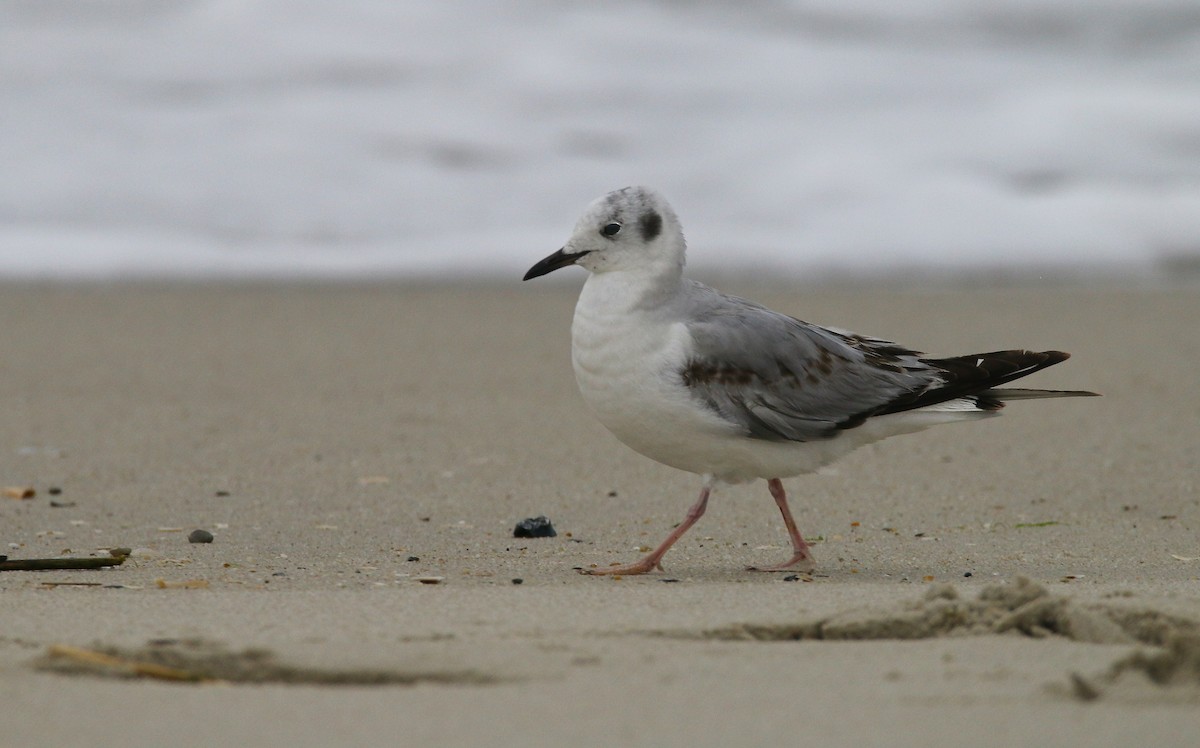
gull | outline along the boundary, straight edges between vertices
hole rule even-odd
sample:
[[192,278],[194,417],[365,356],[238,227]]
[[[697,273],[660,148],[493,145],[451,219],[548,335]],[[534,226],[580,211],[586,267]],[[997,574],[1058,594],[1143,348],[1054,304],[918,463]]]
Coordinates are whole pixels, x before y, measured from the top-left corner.
[[581,396],[601,423],[619,440],[641,454],[666,465],[702,476],[701,493],[682,521],[657,548],[635,563],[583,570],[588,574],[640,574],[662,569],[662,557],[703,515],[715,484],[765,480],[790,536],[794,554],[781,564],[750,568],[757,571],[814,570],[813,556],[792,515],[781,479],[813,472],[864,445],[940,424],[995,416],[1008,400],[1096,395],[1092,392],[1001,388],[1005,384],[1068,359],[1061,351],[1008,350],[937,359],[885,340],[808,323],[682,277],[686,246],[679,219],[665,199],[651,188],[634,186],[611,192],[591,203],[564,246],[535,264],[523,277],[526,281],[574,264],[590,271],[579,295],[571,328],[573,366]]

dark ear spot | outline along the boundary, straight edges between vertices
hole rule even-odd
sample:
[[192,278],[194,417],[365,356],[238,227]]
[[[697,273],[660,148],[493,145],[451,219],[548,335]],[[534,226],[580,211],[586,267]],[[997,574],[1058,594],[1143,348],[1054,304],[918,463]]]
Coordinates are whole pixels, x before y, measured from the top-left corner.
[[656,212],[651,210],[641,216],[639,223],[640,232],[643,240],[648,242],[652,240],[660,234],[662,229],[662,217]]

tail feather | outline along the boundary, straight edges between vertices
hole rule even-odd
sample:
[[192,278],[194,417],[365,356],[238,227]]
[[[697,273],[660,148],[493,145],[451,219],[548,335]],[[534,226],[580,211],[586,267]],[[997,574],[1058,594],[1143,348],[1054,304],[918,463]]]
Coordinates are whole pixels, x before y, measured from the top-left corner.
[[1006,388],[984,390],[980,394],[982,396],[989,397],[1003,402],[1007,401],[1072,397],[1086,397],[1099,396],[1099,393],[1077,390],[1054,390]]

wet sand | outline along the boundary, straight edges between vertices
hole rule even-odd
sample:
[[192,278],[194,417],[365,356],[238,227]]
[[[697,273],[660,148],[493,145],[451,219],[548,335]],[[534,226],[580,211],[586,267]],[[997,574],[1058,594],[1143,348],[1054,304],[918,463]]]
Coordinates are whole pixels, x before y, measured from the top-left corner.
[[[101,555],[113,546],[134,549],[123,566],[102,571],[0,572],[0,743],[15,745],[482,745],[747,745],[773,743],[929,745],[1191,745],[1199,725],[1200,678],[1186,673],[1158,686],[1136,668],[1108,673],[1123,657],[1195,634],[1200,615],[1199,395],[1200,295],[1196,290],[1011,284],[1001,288],[722,286],[792,314],[947,355],[1011,347],[1064,349],[1074,358],[1027,380],[1030,386],[1096,390],[1101,399],[1013,403],[999,419],[940,428],[870,446],[819,475],[787,480],[802,532],[818,539],[816,575],[753,574],[742,568],[787,557],[787,537],[764,484],[719,488],[704,519],[667,555],[664,574],[619,579],[582,577],[573,568],[630,560],[663,537],[695,498],[699,480],[630,453],[590,417],[576,391],[569,361],[569,325],[577,282],[537,286],[237,285],[6,286],[0,294],[0,484],[35,488],[33,499],[0,498],[0,553],[15,558]],[[95,677],[96,667],[48,654],[56,644],[107,651],[123,662],[166,662],[201,683]],[[541,514],[554,521],[556,538],[513,539],[515,522]],[[186,541],[198,527],[214,533],[211,545]]]

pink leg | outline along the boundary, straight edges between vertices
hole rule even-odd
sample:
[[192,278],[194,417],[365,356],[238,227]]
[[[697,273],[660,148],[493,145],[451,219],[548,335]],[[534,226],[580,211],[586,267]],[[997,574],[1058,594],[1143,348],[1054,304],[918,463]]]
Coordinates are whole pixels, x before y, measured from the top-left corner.
[[633,575],[646,573],[656,569],[662,570],[661,559],[677,540],[685,534],[704,514],[714,480],[710,476],[705,476],[705,481],[697,501],[688,511],[683,522],[671,532],[669,536],[652,552],[640,560],[630,564],[581,570],[581,573],[589,575]]
[[815,562],[810,552],[810,548],[799,532],[788,505],[786,493],[780,479],[776,478],[768,480],[768,487],[781,513],[793,545],[794,552],[792,557],[787,561],[776,565],[761,567],[749,567],[749,570],[760,571],[780,571],[790,569],[795,569],[806,572],[812,571],[815,567]]

